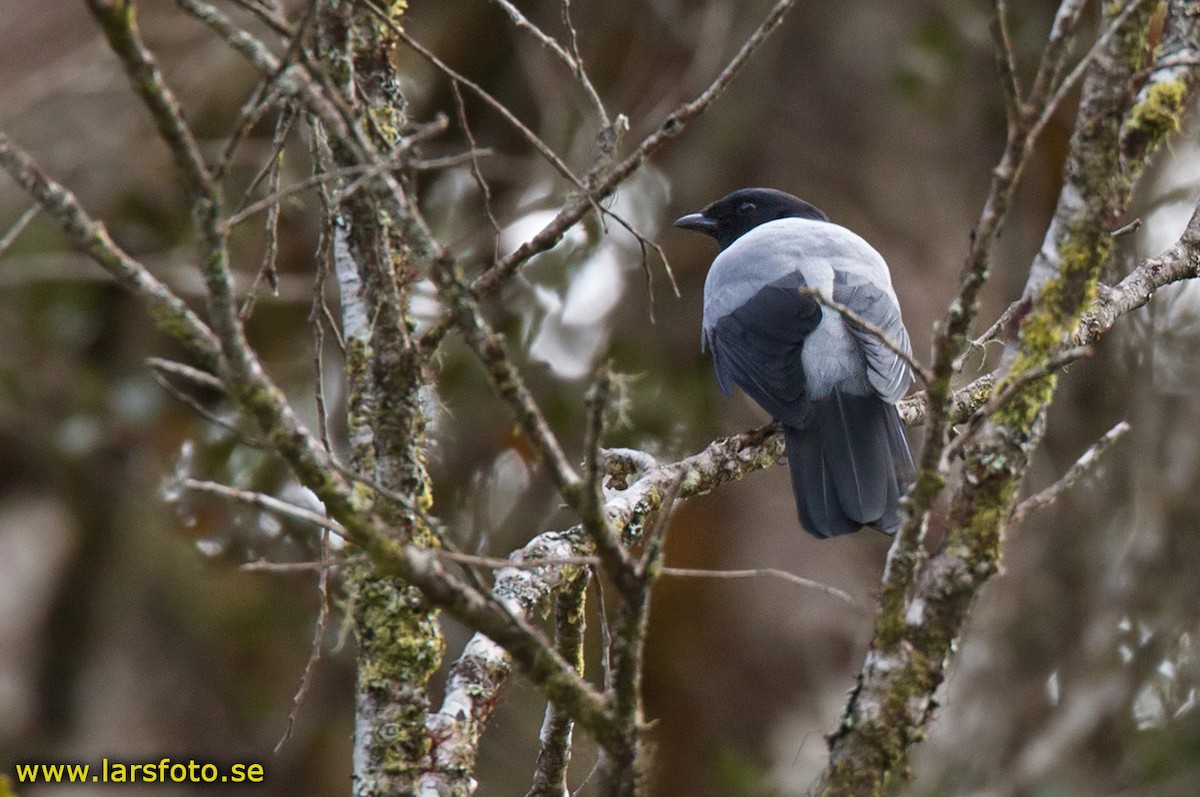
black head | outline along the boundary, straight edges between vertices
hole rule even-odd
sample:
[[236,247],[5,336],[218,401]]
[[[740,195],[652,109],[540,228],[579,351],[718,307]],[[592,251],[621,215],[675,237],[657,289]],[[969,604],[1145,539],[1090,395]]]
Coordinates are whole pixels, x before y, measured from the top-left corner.
[[823,221],[829,220],[818,208],[785,192],[764,188],[750,188],[735,191],[712,203],[702,211],[681,217],[674,222],[674,226],[703,233],[712,237],[717,241],[721,249],[725,249],[742,235],[761,224],[778,219],[794,217]]

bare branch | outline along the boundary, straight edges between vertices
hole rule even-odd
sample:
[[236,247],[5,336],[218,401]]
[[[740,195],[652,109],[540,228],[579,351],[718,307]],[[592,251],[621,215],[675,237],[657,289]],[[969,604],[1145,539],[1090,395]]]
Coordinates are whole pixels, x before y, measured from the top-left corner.
[[567,459],[554,434],[516,368],[503,338],[495,333],[484,319],[469,289],[460,282],[449,263],[443,262],[435,266],[432,276],[444,301],[450,309],[466,340],[487,369],[497,391],[508,404],[518,423],[549,473],[551,479],[566,501],[574,507],[579,507],[581,479]]
[[[1105,28],[1089,50],[1058,85],[1053,87],[1053,94],[1046,97],[1039,113],[1034,118],[1029,130],[1029,137],[1031,141],[1038,139],[1055,112],[1065,98],[1080,80],[1092,62],[1106,47],[1114,34],[1138,7],[1138,3],[1130,0],[1109,26]],[[1035,89],[1044,86],[1048,89],[1058,80],[1053,73],[1060,73],[1068,51],[1065,38],[1057,55],[1061,59],[1057,65],[1047,63],[1047,58],[1043,59],[1043,68],[1049,71],[1042,83],[1042,73],[1035,82]],[[1076,1],[1075,5],[1081,10],[1085,3]]]
[[610,526],[604,510],[601,480],[603,475],[600,448],[605,427],[612,382],[611,368],[606,364],[598,370],[593,384],[586,397],[588,414],[584,444],[584,470],[580,493],[580,513],[584,528],[592,539],[605,572],[618,587],[623,601],[636,600],[643,586],[636,574],[634,562],[622,545],[618,533]]
[[275,562],[259,560],[239,564],[238,569],[245,572],[278,573],[290,573],[318,571],[346,564],[347,560],[334,561],[282,562]]
[[[420,776],[422,789],[446,788],[470,778],[484,726],[497,703],[498,692],[512,670],[511,656],[486,633],[475,633],[450,669],[441,706],[427,718],[427,727],[438,743],[433,750],[434,766]],[[510,556],[512,566],[497,570],[493,594],[513,611],[525,616],[535,616],[552,596],[558,593],[577,575],[579,564],[553,564],[558,561],[574,559],[586,537],[577,529],[569,532],[546,532],[537,536],[521,549]],[[557,700],[560,709],[580,720],[578,710]],[[443,791],[430,791],[426,793],[450,793]]]
[[[949,423],[956,424],[964,422],[990,398],[995,385],[995,373],[980,376],[966,385],[952,391],[950,400]],[[909,396],[898,403],[897,408],[902,420],[907,427],[914,428],[925,424],[929,408],[927,393],[921,392]]]
[[41,209],[39,205],[35,204],[25,210],[5,233],[0,239],[0,258],[2,258],[13,243],[20,235]]
[[941,455],[949,437],[953,399],[951,379],[971,344],[969,333],[978,312],[980,294],[989,274],[991,251],[1006,218],[1033,141],[1028,129],[1031,118],[1040,112],[1050,86],[1058,73],[1084,6],[1084,0],[1063,0],[1055,17],[1039,69],[1026,100],[1015,113],[1011,106],[1020,94],[1010,60],[1011,48],[1005,29],[1005,4],[998,1],[992,23],[994,39],[998,38],[1008,117],[1005,148],[995,169],[979,218],[971,233],[969,248],[960,273],[959,287],[935,336],[931,371],[933,379],[927,382],[925,425],[916,486],[902,516],[902,522],[885,565],[881,618],[898,610],[905,604],[923,559],[920,552],[928,513],[941,493],[945,480],[946,461]]
[[[477,296],[484,297],[496,290],[534,256],[551,248],[592,208],[593,204],[608,197],[649,158],[667,142],[681,133],[692,119],[707,109],[745,65],[751,56],[780,24],[797,0],[777,0],[767,16],[709,85],[694,99],[679,106],[626,157],[609,168],[603,161],[584,178],[584,182],[594,185],[584,196],[574,197],[558,211],[554,219],[536,234],[472,281],[471,288]],[[434,325],[422,338],[422,347],[428,349],[435,347],[447,330],[449,325],[443,321]]]
[[87,254],[126,288],[145,301],[152,318],[160,329],[176,338],[208,371],[217,372],[220,367],[220,346],[212,331],[189,307],[164,284],[154,277],[143,264],[131,257],[113,242],[104,225],[92,219],[81,206],[74,194],[45,175],[33,158],[15,146],[4,134],[0,132],[0,164],[9,174],[62,228],[73,246]]
[[603,129],[607,129],[611,126],[606,109],[598,93],[588,77],[579,54],[578,45],[573,25],[570,24],[569,5],[563,10],[571,42],[571,52],[567,51],[554,39],[528,20],[516,6],[508,0],[494,0],[503,10],[517,28],[526,31],[567,66],[587,95],[595,111]]
[[[565,178],[580,191],[582,195],[590,197],[588,188],[563,160],[532,130],[526,125],[505,105],[476,83],[453,69],[423,45],[419,43],[371,0],[363,0],[380,20],[391,29],[396,36],[427,61],[453,81],[465,86],[505,119],[529,143]],[[603,210],[593,201],[597,213],[603,215]]]
[[[536,761],[532,787],[525,797],[561,797],[568,792],[566,778],[572,750],[573,720],[554,703],[548,703],[540,735],[541,748]],[[587,568],[582,568],[556,595],[554,603],[555,645],[560,655],[575,666],[578,672],[583,673],[584,665],[585,596],[591,573]]]
[[1008,124],[1011,129],[1020,123],[1021,109],[1020,89],[1017,78],[1013,47],[1008,33],[1007,6],[1006,0],[994,0],[990,28],[996,52],[995,55],[1000,74],[1002,94],[1004,98]]
[[178,6],[212,29],[214,33],[245,58],[266,76],[276,80],[276,84],[282,93],[295,97],[328,128],[329,133],[365,154],[373,152],[372,148],[361,138],[348,112],[320,88],[320,82],[307,73],[302,66],[295,64],[287,65],[262,42],[247,31],[238,27],[229,17],[214,6],[202,0],[175,0]]
[[1058,500],[1060,496],[1080,481],[1097,463],[1104,454],[1122,437],[1130,431],[1130,425],[1125,421],[1121,421],[1107,432],[1081,455],[1078,459],[1056,483],[1027,498],[1015,507],[1010,518],[1010,523],[1015,524],[1022,522],[1027,515]]
[[1112,327],[1118,318],[1148,303],[1158,289],[1180,281],[1200,277],[1200,205],[1198,205],[1178,242],[1160,256],[1144,260],[1114,287],[1102,287],[1096,300],[1081,319],[1076,340],[1081,343],[1090,343]]
[[212,196],[216,189],[213,179],[192,133],[184,120],[182,109],[173,93],[167,85],[153,55],[143,42],[136,26],[134,4],[110,0],[87,0],[89,8],[104,32],[111,47],[121,60],[134,89],[150,112],[160,136],[169,149],[190,193],[197,196]]
[[[333,517],[343,525],[346,536],[368,552],[380,575],[399,577],[419,587],[432,604],[443,607],[508,650],[521,668],[551,698],[563,704],[602,744],[615,742],[612,725],[601,697],[558,657],[529,623],[514,617],[446,572],[431,552],[395,541],[388,527],[362,512],[361,499],[334,467],[325,448],[299,422],[283,396],[245,346],[232,304],[227,266],[210,239],[205,246],[218,255],[213,263],[205,263],[216,321],[222,322],[226,359],[214,334],[172,293],[112,243],[103,226],[89,219],[71,193],[46,178],[29,158],[0,133],[0,165],[61,224],[74,245],[88,253],[147,303],[156,322],[184,343],[208,370],[220,373],[231,394],[261,426],[304,485],[311,487]],[[219,220],[215,213],[201,221],[209,234]]]
[[292,30],[286,18],[277,9],[273,10],[266,7],[264,3],[253,0],[232,0],[232,2],[253,14],[277,34],[286,39],[290,39],[292,35]]
[[[571,0],[562,0],[562,19],[568,34],[571,56],[573,60],[575,76],[589,97],[602,125],[601,144],[602,153],[608,156],[616,145],[622,131],[620,124],[615,125],[610,120],[602,100],[587,74],[579,45],[578,36],[571,14]],[[624,122],[620,116],[618,122]]]
[[[232,131],[226,138],[216,164],[212,169],[213,180],[221,180],[226,177],[237,151],[254,126],[275,106],[278,97],[273,78],[266,78],[260,82],[257,88],[244,102],[239,110],[238,119]],[[261,178],[256,176],[255,182]]]
[[309,656],[307,660],[294,696],[283,734],[273,750],[277,755],[290,736],[302,705],[309,691],[312,677],[321,658],[323,640],[330,611],[329,573],[331,569],[328,530],[322,534],[321,555],[322,559],[319,564],[318,591],[320,597],[318,615],[314,627]]
[[[494,233],[493,242],[493,257],[497,259],[500,255],[500,242],[502,234],[501,226],[492,208],[492,196],[490,187],[483,175],[477,158],[471,157],[471,169],[472,175],[481,193],[485,212]],[[455,99],[459,121],[472,152],[477,151],[477,144],[467,118],[465,102],[458,81],[451,81],[451,85]]]
[[202,388],[225,393],[225,384],[218,378],[209,373],[185,364],[156,357],[151,357],[146,360],[147,365],[159,372],[176,376],[185,379]]
[[[998,568],[1003,529],[1030,453],[1040,438],[1045,408],[1054,392],[1054,381],[1034,378],[996,415],[969,448],[947,512],[948,539],[937,553],[920,551],[927,512],[943,487],[948,464],[943,458],[944,415],[928,433],[913,501],[890,554],[874,640],[838,731],[830,737],[830,758],[822,788],[833,794],[879,793],[887,778],[905,775],[908,750],[921,735],[934,709],[933,696],[944,675],[945,660],[960,632],[975,593]],[[1128,199],[1128,186],[1113,157],[1119,125],[1131,102],[1131,86],[1151,8],[1150,3],[1133,0],[1141,6],[1114,35],[1103,56],[1094,60],[1085,87],[1058,212],[1043,251],[1070,252],[1061,270],[1054,270],[1055,289],[1037,293],[1036,262],[1029,281],[1036,296],[1002,368],[999,390],[1042,367],[1074,329],[1104,263],[1113,219]],[[967,343],[965,319],[975,313],[977,294],[988,269],[977,236],[964,271],[964,282],[936,346],[934,371],[939,394],[947,395],[949,368]],[[1004,163],[1020,164],[1028,146],[1011,133]],[[1011,197],[1013,173],[996,170],[1004,191],[995,194],[1004,206]],[[997,210],[985,208],[986,229],[995,234]],[[944,414],[946,404],[931,396],[932,409]],[[1105,6],[1106,23],[1121,9]]]
[[[261,265],[243,301],[239,316],[243,323],[250,318],[257,299],[257,289],[263,279],[267,280],[273,294],[278,294],[278,275],[276,265],[278,253],[278,231],[281,203],[276,202],[268,208],[264,226],[265,251]],[[273,151],[266,167],[269,193],[278,193],[280,185],[284,150],[287,135],[296,117],[293,109],[289,107],[277,121],[276,128],[273,139]]]
[[306,524],[329,530],[344,538],[348,536],[344,527],[335,520],[323,514],[309,510],[262,493],[235,488],[215,482],[188,478],[182,481],[182,486],[186,489],[198,492],[217,495],[245,505],[265,510],[277,515]]
[[1051,92],[1055,90],[1069,54],[1071,45],[1082,14],[1087,6],[1087,0],[1063,0],[1056,12],[1030,93],[1030,108],[1035,108],[1044,103]]
[[[233,423],[221,417],[207,408],[198,400],[174,385],[164,374],[172,372],[151,363],[154,378],[162,388],[178,401],[186,406],[199,417],[226,431],[236,441],[251,448],[273,452],[274,448],[268,441],[253,436],[240,429]],[[216,389],[224,394],[223,384]],[[171,364],[181,368],[189,368],[180,364]]]
[[843,590],[775,568],[766,568],[719,570],[667,567],[663,567],[660,574],[665,577],[695,578],[725,580],[763,578],[778,579],[797,586],[818,591],[842,601],[860,613],[870,615],[872,610]]
[[952,460],[974,437],[994,414],[1002,409],[1011,401],[1022,394],[1033,383],[1046,378],[1079,359],[1090,356],[1093,352],[1090,346],[1067,347],[1050,354],[1036,366],[1025,371],[1015,378],[1004,382],[1000,391],[993,393],[985,404],[975,410],[967,420],[967,427],[951,440],[944,450],[943,457],[948,461]]

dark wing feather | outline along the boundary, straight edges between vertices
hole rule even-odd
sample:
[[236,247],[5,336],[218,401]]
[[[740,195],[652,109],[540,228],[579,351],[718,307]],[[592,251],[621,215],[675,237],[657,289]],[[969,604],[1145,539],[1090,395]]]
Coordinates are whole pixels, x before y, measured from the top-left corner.
[[805,283],[799,273],[793,273],[765,286],[746,302],[728,314],[717,319],[711,330],[706,330],[705,341],[711,350],[720,386],[727,395],[733,383],[739,386],[776,419],[795,425],[802,425],[807,422],[809,412],[801,353],[805,338],[814,330],[821,318],[821,309],[816,300],[797,291]]

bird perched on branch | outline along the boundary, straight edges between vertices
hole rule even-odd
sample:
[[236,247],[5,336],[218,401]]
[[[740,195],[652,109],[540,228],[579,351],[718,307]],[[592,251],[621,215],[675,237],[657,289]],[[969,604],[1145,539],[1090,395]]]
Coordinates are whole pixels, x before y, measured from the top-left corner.
[[896,405],[914,378],[907,361],[896,352],[912,352],[887,265],[881,255],[858,235],[830,221],[819,209],[789,194],[763,187],[734,191],[701,211],[678,218],[674,226],[712,236],[721,247],[706,277],[701,345],[711,351],[720,388],[727,397],[736,383],[782,426],[799,519],[805,529],[820,539],[850,533],[866,525],[892,535],[899,526],[898,502],[915,471]]

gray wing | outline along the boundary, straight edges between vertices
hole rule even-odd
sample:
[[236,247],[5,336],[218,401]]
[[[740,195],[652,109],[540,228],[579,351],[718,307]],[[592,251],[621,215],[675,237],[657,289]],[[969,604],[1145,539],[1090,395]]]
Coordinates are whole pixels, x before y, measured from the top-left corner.
[[801,354],[804,341],[821,320],[821,308],[814,298],[800,294],[797,289],[805,284],[802,274],[794,271],[766,285],[741,305],[714,319],[712,325],[703,329],[704,343],[711,350],[719,384],[724,394],[729,395],[733,384],[737,384],[775,419],[798,426],[807,423],[810,411]]
[[[911,344],[900,313],[900,309],[890,288],[882,288],[863,274],[838,271],[835,275],[833,294],[834,301],[845,306],[864,320],[876,326],[890,341],[907,354],[911,354]],[[884,401],[894,404],[903,397],[914,379],[911,370],[903,359],[890,349],[874,334],[847,319],[847,325],[865,355],[870,384]]]

